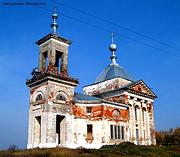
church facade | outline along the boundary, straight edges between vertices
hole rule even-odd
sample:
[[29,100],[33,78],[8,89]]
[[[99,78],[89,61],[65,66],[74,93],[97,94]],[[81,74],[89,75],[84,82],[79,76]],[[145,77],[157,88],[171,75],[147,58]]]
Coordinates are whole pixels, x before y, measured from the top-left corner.
[[36,148],[64,147],[73,148],[83,147],[88,148],[99,148],[104,145],[118,144],[122,142],[131,142],[140,145],[156,145],[154,121],[154,107],[153,103],[156,96],[151,89],[147,86],[143,80],[135,80],[120,66],[116,62],[116,55],[115,57],[116,46],[113,41],[109,48],[112,53],[111,62],[97,78],[93,84],[88,85],[83,88],[83,94],[79,93],[75,93],[75,87],[79,84],[78,80],[69,76],[68,71],[68,48],[72,42],[58,35],[57,32],[58,25],[56,21],[58,16],[55,11],[52,16],[53,22],[51,25],[53,31],[35,43],[39,46],[39,60],[38,67],[32,71],[32,78],[27,80],[26,84],[30,89],[30,105],[29,114],[28,137],[27,149]]

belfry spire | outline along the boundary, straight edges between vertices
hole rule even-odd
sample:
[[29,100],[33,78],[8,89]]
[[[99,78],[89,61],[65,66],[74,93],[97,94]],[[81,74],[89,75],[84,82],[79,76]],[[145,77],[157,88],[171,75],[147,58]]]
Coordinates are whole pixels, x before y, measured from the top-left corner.
[[55,7],[54,5],[54,8],[52,16],[52,22],[51,26],[52,30],[52,34],[54,34],[58,35],[58,30],[57,32],[58,26],[57,20],[58,16],[56,5]]
[[114,35],[115,35],[113,32],[111,36],[112,42],[109,47],[110,51],[112,52],[112,56],[110,57],[111,59],[111,65],[118,65],[116,62],[116,58],[117,58],[115,54],[115,52],[117,48],[116,44],[114,42]]

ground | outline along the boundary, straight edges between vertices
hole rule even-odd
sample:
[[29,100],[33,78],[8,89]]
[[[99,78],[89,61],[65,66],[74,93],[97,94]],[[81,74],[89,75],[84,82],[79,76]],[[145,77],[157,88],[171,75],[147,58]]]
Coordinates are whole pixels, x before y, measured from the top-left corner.
[[180,146],[137,146],[133,144],[129,143],[123,143],[119,145],[105,146],[97,150],[91,149],[86,149],[82,148],[76,149],[58,148],[46,149],[42,149],[22,150],[16,150],[0,151],[0,157],[50,157],[180,157]]

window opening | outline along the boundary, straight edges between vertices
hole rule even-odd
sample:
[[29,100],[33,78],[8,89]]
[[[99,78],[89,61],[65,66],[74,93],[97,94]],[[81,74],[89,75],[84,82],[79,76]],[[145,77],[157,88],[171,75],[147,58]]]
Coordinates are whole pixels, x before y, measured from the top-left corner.
[[48,54],[49,53],[45,52],[43,54],[43,68],[46,70],[48,66]]
[[122,139],[124,139],[124,126],[121,126],[121,131]]
[[92,124],[88,124],[87,127],[87,133],[92,133]]
[[120,130],[120,126],[118,126],[118,139],[122,138],[121,137]]
[[116,110],[113,111],[112,116],[115,117],[119,117],[120,115],[120,111],[116,109]]
[[115,125],[114,127],[115,139],[117,139],[117,126]]
[[36,97],[36,101],[39,101],[43,99],[43,98],[41,94],[38,94]]
[[113,139],[124,139],[124,126],[114,125],[110,125],[110,138]]
[[66,99],[63,95],[59,94],[56,96],[56,100],[59,100],[66,101]]
[[92,114],[92,107],[86,107],[86,112],[90,114],[91,112]]
[[111,139],[113,139],[114,138],[113,133],[113,125],[110,125],[110,129]]
[[91,139],[92,141],[93,139],[93,128],[92,124],[87,124],[87,140],[90,140],[89,142],[91,141],[92,143]]
[[57,70],[57,73],[60,74],[60,70],[61,62],[62,53],[58,51],[56,51],[55,62],[55,66]]

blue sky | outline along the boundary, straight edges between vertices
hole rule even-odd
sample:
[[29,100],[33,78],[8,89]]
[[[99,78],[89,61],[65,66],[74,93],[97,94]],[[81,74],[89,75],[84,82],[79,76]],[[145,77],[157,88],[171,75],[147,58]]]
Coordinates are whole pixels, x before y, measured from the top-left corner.
[[[62,0],[60,2],[72,7],[80,9],[84,11],[126,27],[130,29],[171,45],[179,49],[174,49],[138,35],[111,24],[96,19],[66,7],[57,4],[58,12],[64,15],[90,23],[119,34],[115,37],[115,41],[118,47],[117,52],[117,62],[129,73],[137,80],[142,79],[151,87],[158,97],[154,104],[155,108],[155,124],[157,130],[161,130],[179,126],[180,122],[180,103],[179,99],[180,77],[180,57],[172,55],[172,53],[180,56],[180,24],[180,0],[174,0],[105,0],[101,1],[93,0],[68,0],[70,1]],[[35,42],[50,32],[51,16],[51,12],[44,9],[52,10],[53,4],[50,0],[45,1],[43,0],[38,1],[46,4],[39,6],[22,5],[8,6],[3,4],[6,0],[0,2],[0,59],[0,101],[0,149],[4,149],[8,148],[10,144],[16,144],[21,148],[25,148],[27,141],[27,131],[29,100],[29,90],[25,84],[26,78],[29,78],[33,68],[37,67],[38,57],[38,48]],[[72,41],[72,44],[69,49],[69,72],[74,78],[79,78],[80,84],[75,91],[82,92],[82,87],[93,82],[101,71],[110,63],[110,54],[108,47],[111,41],[110,37],[110,33],[82,23],[73,20],[64,16],[59,15],[58,24],[59,22],[59,31],[60,35]],[[124,37],[126,36],[158,48],[154,49]],[[22,2],[22,0],[18,1],[13,0],[7,2]],[[38,2],[29,0],[24,2]],[[164,51],[158,50],[163,49]]]

